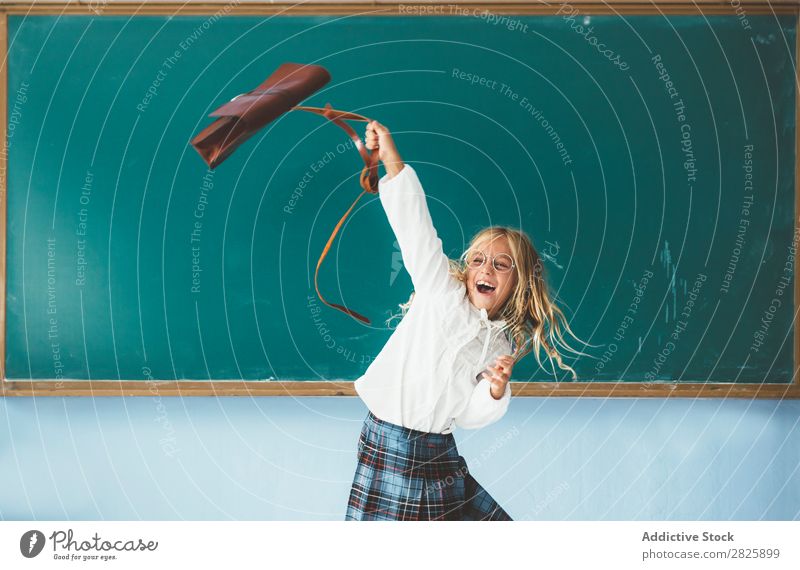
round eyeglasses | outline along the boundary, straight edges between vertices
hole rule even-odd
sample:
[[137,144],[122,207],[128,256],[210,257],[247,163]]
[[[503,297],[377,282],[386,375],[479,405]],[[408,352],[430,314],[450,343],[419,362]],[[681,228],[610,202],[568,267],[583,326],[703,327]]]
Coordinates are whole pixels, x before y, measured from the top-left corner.
[[[508,273],[516,266],[510,255],[502,253],[492,257],[492,264],[495,270],[500,273]],[[467,264],[470,268],[477,269],[483,266],[486,262],[487,256],[483,251],[470,252],[466,257]]]

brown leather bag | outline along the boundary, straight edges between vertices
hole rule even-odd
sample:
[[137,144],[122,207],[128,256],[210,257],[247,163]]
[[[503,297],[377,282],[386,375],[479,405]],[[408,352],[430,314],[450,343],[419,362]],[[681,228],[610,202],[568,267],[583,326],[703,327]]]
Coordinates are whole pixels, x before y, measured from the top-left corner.
[[364,162],[360,178],[360,184],[363,190],[336,225],[318,260],[314,277],[316,293],[322,302],[349,315],[369,325],[370,320],[356,312],[341,305],[327,302],[319,291],[318,282],[319,269],[344,221],[365,193],[378,194],[378,153],[376,149],[369,153],[358,135],[344,120],[370,122],[369,118],[356,114],[333,109],[328,102],[323,108],[296,105],[327,84],[331,77],[329,73],[323,66],[291,63],[284,63],[254,90],[238,95],[208,115],[218,119],[199,133],[191,143],[211,169],[217,168],[239,146],[266,125],[284,113],[293,110],[302,110],[321,115],[340,127],[351,137]]

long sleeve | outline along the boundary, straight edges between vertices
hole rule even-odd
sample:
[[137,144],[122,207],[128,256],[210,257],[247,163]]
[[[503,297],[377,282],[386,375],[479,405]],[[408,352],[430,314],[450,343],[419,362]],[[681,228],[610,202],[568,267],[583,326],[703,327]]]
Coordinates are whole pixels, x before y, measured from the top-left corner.
[[405,164],[401,171],[391,178],[385,175],[379,180],[379,197],[400,247],[404,265],[410,276],[416,292],[443,293],[449,289],[458,285],[449,274],[449,261],[443,250],[443,245],[433,225],[423,189],[415,171],[410,165]]
[[467,406],[462,413],[455,417],[455,424],[459,427],[466,429],[479,429],[497,421],[506,413],[511,397],[510,383],[506,384],[506,389],[502,397],[498,400],[491,395],[491,382],[483,377],[474,389]]

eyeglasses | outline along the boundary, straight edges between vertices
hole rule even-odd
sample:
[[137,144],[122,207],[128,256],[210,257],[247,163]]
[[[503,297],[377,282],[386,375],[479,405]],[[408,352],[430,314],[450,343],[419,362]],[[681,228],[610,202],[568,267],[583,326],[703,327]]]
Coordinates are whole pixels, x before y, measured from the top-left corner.
[[[492,258],[492,264],[495,270],[500,273],[508,273],[516,266],[510,255],[504,253],[500,253]],[[485,264],[487,258],[486,253],[479,251],[469,253],[466,257],[466,263],[470,268],[477,269],[481,267]]]

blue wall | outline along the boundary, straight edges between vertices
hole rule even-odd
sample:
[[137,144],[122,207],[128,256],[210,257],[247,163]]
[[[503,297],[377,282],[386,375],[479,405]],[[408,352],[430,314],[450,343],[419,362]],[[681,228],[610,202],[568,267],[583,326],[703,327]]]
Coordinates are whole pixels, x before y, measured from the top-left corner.
[[[358,398],[76,398],[0,398],[0,519],[164,519],[258,519],[341,520],[355,466],[357,437],[367,410]],[[733,519],[798,520],[800,516],[800,401],[664,399],[515,398],[502,421],[478,431],[456,431],[459,448],[477,479],[517,520],[653,520]]]

